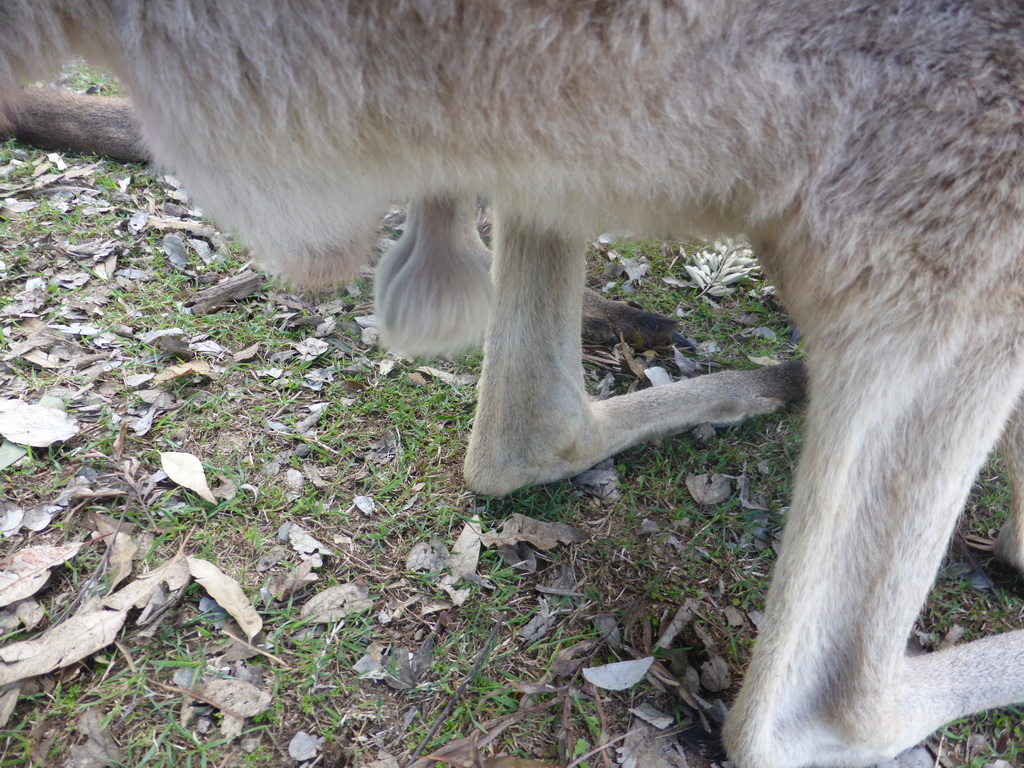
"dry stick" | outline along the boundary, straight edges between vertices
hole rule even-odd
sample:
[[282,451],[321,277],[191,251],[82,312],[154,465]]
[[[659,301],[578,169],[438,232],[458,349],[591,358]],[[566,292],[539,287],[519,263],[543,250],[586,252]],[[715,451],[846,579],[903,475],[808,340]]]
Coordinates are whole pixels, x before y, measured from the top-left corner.
[[[597,713],[602,735],[607,739],[608,729],[607,721],[603,706],[603,703],[598,688],[592,683],[588,683]],[[613,768],[611,758],[607,750],[601,753],[606,768]]]
[[565,767],[567,768],[574,768],[594,755],[600,752],[604,754],[615,742],[626,739],[642,730],[641,728],[637,728],[619,736],[610,739],[603,744],[592,749],[574,760]]
[[451,713],[472,680],[479,672],[488,656],[494,642],[502,625],[500,618],[495,624],[486,643],[482,649],[475,664],[453,695],[451,699],[423,739],[406,764],[406,768],[411,768],[421,755],[440,727]]
[[244,639],[237,636],[227,629],[222,629],[222,632],[235,642],[259,654],[276,663],[285,669],[290,670],[295,669],[282,659],[274,655],[268,651],[252,644]]

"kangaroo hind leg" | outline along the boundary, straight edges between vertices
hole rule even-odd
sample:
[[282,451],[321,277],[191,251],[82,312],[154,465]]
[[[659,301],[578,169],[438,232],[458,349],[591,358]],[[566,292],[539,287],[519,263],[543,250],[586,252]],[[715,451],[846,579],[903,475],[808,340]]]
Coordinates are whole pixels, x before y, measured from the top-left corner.
[[994,553],[999,560],[1024,575],[1024,398],[1018,402],[1014,412],[1007,424],[1001,440],[1001,450],[1006,467],[1010,488],[1010,515],[1000,532],[996,541]]
[[495,296],[487,338],[477,414],[465,464],[467,484],[477,492],[500,495],[530,484],[565,479],[632,445],[686,429],[702,422],[733,423],[751,415],[770,412],[803,392],[803,369],[798,363],[751,371],[731,371],[678,382],[593,403],[585,391],[580,339],[585,267],[583,233],[565,233],[539,227],[527,219],[498,217],[495,228],[496,242],[492,272]]
[[[1009,632],[920,657],[907,657],[905,643],[931,586],[972,483],[1024,386],[1024,343],[1018,323],[997,296],[988,307],[973,294],[941,297],[948,307],[931,306],[927,325],[912,302],[876,303],[879,286],[872,286],[863,300],[884,312],[870,315],[853,298],[817,327],[807,322],[812,394],[807,416],[803,451],[762,628],[742,690],[725,724],[726,749],[740,768],[806,768],[810,766],[864,766],[893,756],[951,720],[992,707],[1024,702],[1024,631]],[[869,329],[885,328],[884,339]]]

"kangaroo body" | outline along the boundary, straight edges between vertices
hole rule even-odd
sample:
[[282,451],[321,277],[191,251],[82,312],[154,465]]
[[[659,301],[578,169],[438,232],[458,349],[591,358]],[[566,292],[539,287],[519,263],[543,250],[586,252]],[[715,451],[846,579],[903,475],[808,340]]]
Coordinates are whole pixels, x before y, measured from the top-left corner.
[[[151,157],[130,101],[124,98],[84,95],[57,89],[26,89],[19,97],[5,129],[0,124],[0,138],[7,136],[43,149],[53,149],[98,155],[124,162],[149,162]],[[626,303],[609,299],[587,288],[583,296],[583,338],[600,343],[614,343],[622,339],[641,349],[666,346],[673,343],[688,343],[675,330],[675,322],[670,318],[643,310]],[[493,256],[478,236],[475,211],[467,205],[462,212],[464,219],[455,223],[453,236],[457,245],[475,251],[480,262],[489,270]],[[422,201],[411,201],[412,218],[418,218]]]
[[[350,273],[378,209],[399,196],[424,201],[423,214],[381,266],[378,300],[393,343],[418,350],[460,344],[487,318],[484,374],[466,466],[467,484],[487,494],[563,477],[629,445],[703,421],[728,421],[773,408],[793,391],[792,370],[721,374],[592,403],[584,396],[579,355],[583,238],[598,228],[665,236],[746,232],[807,342],[811,405],[784,538],[752,663],[725,727],[726,750],[739,768],[862,766],[893,756],[948,721],[990,707],[1024,701],[1024,631],[1011,632],[913,658],[904,647],[978,467],[1006,428],[1005,446],[1021,445],[1017,402],[1024,385],[1024,12],[1009,0],[882,2],[843,0],[427,1],[168,2],[0,0],[0,97],[14,106],[20,78],[39,77],[73,53],[108,67],[129,86],[148,148],[183,177],[204,207],[250,242],[271,270],[313,284]],[[458,210],[479,193],[493,201],[498,217],[491,279],[457,241]],[[1004,558],[1024,563],[1021,512],[1018,508],[999,542]]]

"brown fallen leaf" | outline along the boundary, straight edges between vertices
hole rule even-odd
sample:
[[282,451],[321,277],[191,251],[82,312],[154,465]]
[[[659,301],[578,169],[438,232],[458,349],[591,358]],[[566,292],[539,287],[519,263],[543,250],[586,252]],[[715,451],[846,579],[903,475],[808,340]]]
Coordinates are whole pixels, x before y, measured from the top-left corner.
[[160,452],[161,464],[162,468],[169,478],[177,484],[194,491],[202,498],[211,503],[218,502],[207,484],[205,472],[199,459],[192,454],[184,452]]
[[5,728],[13,712],[25,681],[19,680],[2,687],[0,687],[0,729]]
[[100,603],[105,607],[115,610],[127,610],[131,608],[145,608],[156,591],[164,584],[173,592],[181,589],[188,584],[191,577],[186,557],[180,554],[159,567],[141,576],[118,591],[103,598]]
[[319,577],[312,572],[313,564],[311,560],[305,560],[290,571],[275,575],[266,586],[270,593],[276,599],[281,600],[291,596],[309,584],[317,581]]
[[90,708],[83,713],[76,726],[78,732],[87,737],[86,743],[72,746],[70,750],[71,758],[69,765],[73,765],[77,768],[106,768],[110,766],[119,766],[125,764],[125,755],[109,732],[102,726],[102,716],[97,708]]
[[207,378],[213,379],[217,377],[217,373],[211,368],[209,364],[201,360],[192,360],[187,362],[170,366],[154,376],[153,382],[157,384],[186,376],[197,375],[201,375]]
[[463,530],[453,546],[448,565],[452,577],[457,580],[474,573],[477,568],[481,546],[481,530],[478,516],[465,523]]
[[79,542],[59,547],[44,546],[27,548],[17,551],[0,561],[0,608],[34,594],[45,585],[48,580],[52,569],[73,557],[87,542]]
[[258,355],[260,345],[257,343],[238,351],[231,356],[235,362],[249,362],[255,359]]
[[[224,712],[225,716],[237,721],[260,714],[268,708],[272,700],[271,693],[248,682],[232,678],[217,678],[198,683],[192,690],[201,699]],[[241,734],[232,732],[224,734],[233,737]],[[236,723],[232,722],[228,728],[232,730]]]
[[713,655],[709,660],[700,666],[700,683],[708,691],[717,693],[728,689],[731,685],[731,668],[724,658],[718,655]]
[[622,356],[623,361],[636,378],[641,381],[648,381],[643,365],[638,362],[633,354],[631,348],[620,335],[620,343],[616,345],[616,349]]
[[687,757],[677,739],[673,737],[665,737],[650,727],[644,725],[630,731],[625,737],[623,746],[616,748],[621,768],[687,768],[690,764]]
[[505,521],[500,532],[483,534],[480,538],[481,544],[486,547],[518,544],[525,541],[542,550],[551,550],[560,543],[577,543],[588,538],[585,532],[563,523],[551,523],[539,521],[516,513]]
[[119,611],[103,609],[73,616],[37,638],[14,643],[0,649],[0,687],[16,681],[45,674],[77,662],[113,642],[124,623],[127,615],[126,611]]
[[107,516],[96,514],[95,521],[97,534],[102,537],[111,553],[108,560],[109,569],[108,576],[109,589],[112,589],[122,582],[131,572],[134,558],[139,548],[132,538],[127,524],[123,524],[119,527],[118,523]]
[[732,479],[728,476],[721,474],[691,474],[686,477],[685,482],[687,489],[695,501],[700,505],[711,506],[722,503],[730,497]]
[[313,596],[302,608],[300,614],[301,618],[320,623],[337,621],[353,613],[369,609],[372,605],[372,601],[369,596],[369,589],[363,582],[351,582],[346,584],[331,587]]
[[470,374],[452,374],[436,368],[428,366],[420,366],[415,370],[429,375],[449,385],[466,385],[476,383],[477,377]]
[[188,557],[187,560],[190,573],[218,604],[236,620],[250,641],[262,628],[262,620],[246,596],[238,582],[228,576],[216,566],[208,561],[198,558]]

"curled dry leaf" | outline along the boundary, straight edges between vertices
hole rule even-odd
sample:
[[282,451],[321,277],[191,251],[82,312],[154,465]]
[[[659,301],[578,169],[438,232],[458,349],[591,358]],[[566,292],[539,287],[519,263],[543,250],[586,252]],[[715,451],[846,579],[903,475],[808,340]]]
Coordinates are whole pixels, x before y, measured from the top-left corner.
[[160,455],[162,468],[169,478],[177,484],[194,491],[202,498],[211,503],[217,502],[207,483],[205,472],[199,459],[191,453],[181,452],[161,452]]
[[200,375],[213,380],[217,375],[210,365],[204,361],[200,360],[193,360],[184,363],[172,365],[162,371],[154,376],[153,382],[158,384],[186,376],[196,375]]
[[23,446],[44,447],[67,440],[78,433],[77,421],[60,409],[40,404],[31,405],[16,399],[0,400],[0,434],[12,443]]
[[22,689],[24,682],[20,680],[0,688],[0,729],[5,728],[15,708],[17,701]]
[[119,527],[117,522],[103,515],[95,515],[97,534],[102,536],[111,553],[108,560],[109,569],[108,582],[112,589],[131,573],[133,560],[139,548],[130,536],[126,526]]
[[215,565],[204,559],[188,557],[187,560],[190,573],[204,588],[214,600],[236,620],[250,641],[262,628],[262,620],[236,581],[228,576]]
[[658,710],[649,704],[642,704],[641,706],[629,709],[629,712],[643,720],[658,729],[663,730],[672,726],[675,722],[674,717]]
[[551,550],[560,543],[577,543],[588,538],[585,532],[563,523],[549,523],[536,520],[517,513],[506,520],[499,533],[484,533],[480,539],[483,546],[487,547],[518,544],[525,541],[542,550]]
[[130,608],[145,608],[154,594],[164,583],[172,593],[186,587],[190,579],[188,563],[184,555],[178,555],[159,567],[139,577],[118,591],[102,599],[102,605],[115,610],[126,610]]
[[753,363],[765,367],[776,366],[781,364],[781,361],[771,357],[757,356],[748,356],[748,360]]
[[45,585],[49,578],[51,569],[65,562],[76,554],[86,542],[80,542],[58,547],[41,546],[24,549],[13,553],[0,561],[0,608],[34,594]]
[[266,586],[269,591],[278,601],[287,598],[299,591],[309,584],[317,581],[319,577],[312,572],[313,564],[310,560],[304,560],[294,568],[287,572],[275,575]]
[[331,587],[313,596],[302,608],[300,614],[301,618],[320,623],[337,621],[353,613],[369,609],[372,605],[372,601],[369,596],[369,588],[361,582],[351,582],[346,584]]
[[475,517],[467,522],[452,548],[452,553],[448,563],[451,575],[455,580],[460,579],[475,572],[477,568],[481,546],[480,540],[481,536],[479,518]]

